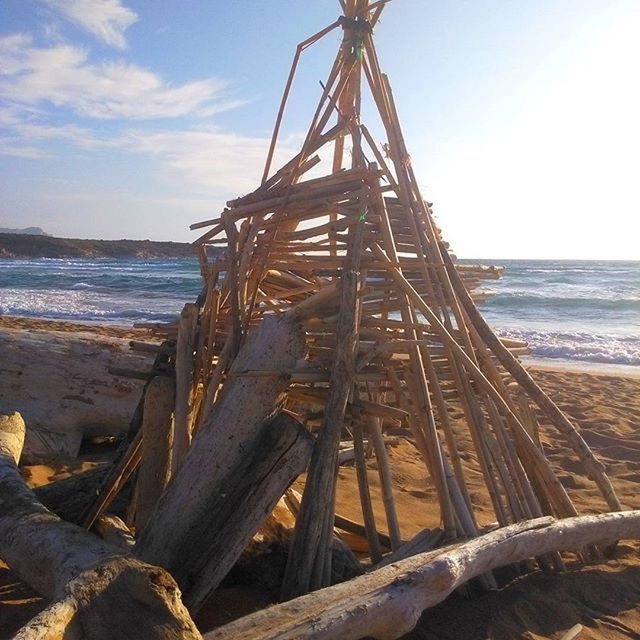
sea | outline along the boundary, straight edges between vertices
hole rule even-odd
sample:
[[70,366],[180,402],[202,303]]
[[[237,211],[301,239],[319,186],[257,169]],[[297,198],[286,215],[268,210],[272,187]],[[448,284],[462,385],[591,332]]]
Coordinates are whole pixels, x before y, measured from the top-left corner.
[[[525,340],[533,350],[532,357],[549,361],[598,365],[615,365],[640,369],[640,261],[463,260],[463,262],[503,265],[505,269],[503,279],[485,283],[495,294],[480,306],[484,315],[498,335]],[[69,321],[131,325],[135,322],[164,322],[174,320],[186,301],[194,301],[203,286],[197,261],[183,259],[64,259],[0,260],[0,314]]]

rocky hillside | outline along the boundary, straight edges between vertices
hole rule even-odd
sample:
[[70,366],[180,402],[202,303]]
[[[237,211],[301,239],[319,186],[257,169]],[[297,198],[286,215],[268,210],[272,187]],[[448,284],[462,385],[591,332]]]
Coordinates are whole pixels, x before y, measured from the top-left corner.
[[0,258],[158,258],[194,257],[194,250],[189,243],[165,242],[158,242],[146,240],[93,240],[58,238],[49,236],[7,233],[0,233]]
[[20,229],[4,228],[0,227],[0,234],[4,234],[8,233],[12,234],[33,235],[38,235],[49,236],[50,234],[46,233],[42,228],[38,227],[29,227]]

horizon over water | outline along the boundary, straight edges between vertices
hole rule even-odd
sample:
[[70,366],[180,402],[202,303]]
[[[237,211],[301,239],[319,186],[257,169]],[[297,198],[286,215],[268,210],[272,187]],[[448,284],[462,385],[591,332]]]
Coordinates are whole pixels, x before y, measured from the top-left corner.
[[[566,260],[483,260],[461,259],[461,263],[497,264],[506,267],[502,280],[485,282],[484,287],[496,293],[480,306],[483,315],[500,336],[526,340],[533,349],[532,357],[563,362],[576,362],[640,367],[640,261]],[[165,322],[175,319],[185,302],[194,301],[203,286],[196,259],[42,259],[0,259],[0,314],[47,319],[130,325],[136,322]]]

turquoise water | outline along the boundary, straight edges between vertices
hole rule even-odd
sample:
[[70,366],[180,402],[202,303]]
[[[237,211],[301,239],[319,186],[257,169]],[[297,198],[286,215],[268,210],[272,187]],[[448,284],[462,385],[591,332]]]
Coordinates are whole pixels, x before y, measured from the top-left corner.
[[[497,294],[482,306],[483,314],[499,334],[527,340],[533,348],[534,356],[597,363],[622,364],[640,366],[640,262],[594,261],[526,261],[482,260],[487,264],[501,264],[506,267],[503,280],[486,283]],[[203,286],[196,259],[152,260],[123,260],[111,259],[89,260],[39,259],[35,260],[0,260],[0,314],[32,317],[123,324],[144,321],[162,322],[174,319],[186,301],[194,301]]]

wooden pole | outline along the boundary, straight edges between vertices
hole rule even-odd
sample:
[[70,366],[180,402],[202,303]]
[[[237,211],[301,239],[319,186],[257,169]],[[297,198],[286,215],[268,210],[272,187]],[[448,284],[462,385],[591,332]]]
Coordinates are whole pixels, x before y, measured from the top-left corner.
[[142,430],[142,445],[141,462],[137,480],[137,504],[135,520],[137,535],[142,532],[160,496],[166,487],[171,476],[171,456],[173,436],[173,413],[175,405],[175,381],[167,377],[155,377],[146,391]]
[[181,464],[189,447],[191,439],[194,363],[194,355],[196,344],[196,335],[199,309],[197,304],[187,303],[181,313],[179,324],[175,368],[176,379],[175,384],[176,393],[175,402],[175,423],[172,454],[171,458],[172,472],[175,473]]
[[[327,585],[328,574],[325,565],[332,534],[335,509],[335,486],[337,478],[337,459],[340,439],[348,397],[354,381],[354,371],[358,332],[358,302],[360,283],[359,271],[366,222],[355,222],[351,231],[350,244],[341,276],[341,302],[337,333],[337,347],[331,375],[331,382],[321,430],[311,459],[305,490],[287,563],[281,596],[287,599]],[[363,189],[361,202],[364,211],[369,203],[367,192]]]

